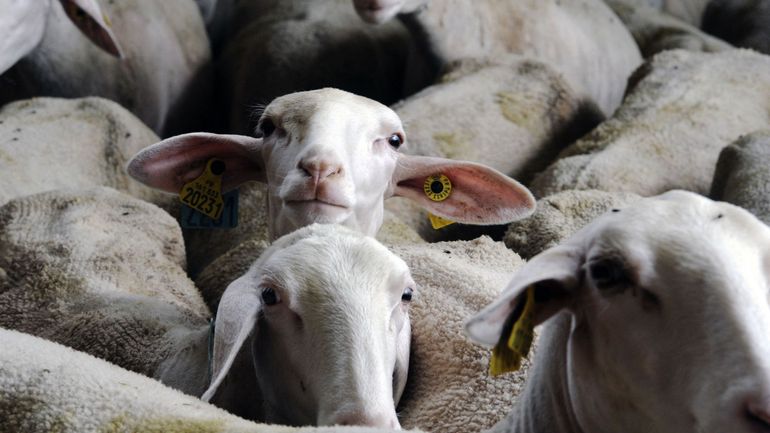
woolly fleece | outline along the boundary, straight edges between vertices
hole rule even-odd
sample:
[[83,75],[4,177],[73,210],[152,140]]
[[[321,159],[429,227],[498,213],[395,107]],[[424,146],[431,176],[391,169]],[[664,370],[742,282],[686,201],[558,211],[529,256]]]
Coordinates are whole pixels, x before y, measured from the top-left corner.
[[132,114],[114,102],[100,98],[91,97],[79,99],[37,98],[11,103],[0,109],[0,205],[16,197],[67,187],[76,188],[87,188],[99,185],[108,186],[153,203],[161,204],[169,202],[169,196],[151,189],[130,178],[124,170],[125,163],[139,150],[158,141],[158,137]]
[[535,178],[530,187],[535,196],[542,197],[570,189],[632,192],[644,196],[650,196],[674,189],[684,189],[704,194],[708,193],[719,151],[739,136],[766,127],[770,112],[770,58],[748,50],[737,49],[713,53],[696,53],[679,50],[666,51],[653,57],[631,77],[632,89],[615,115],[582,139],[561,152],[560,159]]
[[176,340],[175,329],[189,330],[205,326],[210,313],[197,290],[184,272],[184,253],[180,230],[173,218],[157,207],[108,188],[101,187],[88,190],[60,190],[14,199],[0,209],[0,326],[34,334],[98,356],[132,371],[152,375],[162,360],[166,358]]
[[543,251],[557,245],[597,217],[615,207],[622,207],[642,198],[634,193],[614,193],[595,190],[568,190],[543,198],[538,201],[535,213],[526,219],[510,224],[504,238],[506,246],[528,260]]
[[167,387],[156,381],[121,368],[86,354],[34,336],[0,328],[0,405],[0,433],[246,433],[385,433],[391,430],[356,427],[297,428],[253,423],[239,418],[211,405]]

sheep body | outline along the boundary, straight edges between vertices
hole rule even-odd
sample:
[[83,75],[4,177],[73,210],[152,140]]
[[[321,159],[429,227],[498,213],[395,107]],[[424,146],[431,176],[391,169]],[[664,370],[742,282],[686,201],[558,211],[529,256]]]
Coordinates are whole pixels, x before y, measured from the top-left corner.
[[0,329],[0,344],[4,349],[0,355],[0,416],[3,432],[47,433],[53,431],[64,433],[78,433],[95,431],[126,432],[156,432],[179,433],[188,432],[227,433],[372,433],[392,431],[361,427],[307,427],[303,428],[258,424],[244,420],[193,397],[167,387],[151,379],[126,370],[89,355],[49,341],[16,331]]
[[142,185],[129,177],[123,168],[132,155],[148,145],[158,141],[158,137],[133,115],[112,101],[96,97],[69,100],[57,98],[38,98],[10,103],[0,109],[0,171],[2,178],[0,185],[0,205],[13,198],[64,187],[86,188],[98,185],[108,186],[153,203],[169,208],[168,197]]
[[500,297],[466,323],[471,337],[486,345],[507,344],[508,332],[503,335],[503,323],[515,320],[527,292],[534,291],[533,326],[548,320],[540,336],[539,347],[525,388],[511,414],[491,430],[497,432],[577,432],[581,431],[666,432],[726,431],[749,432],[766,425],[770,346],[764,338],[770,328],[770,308],[767,303],[767,269],[764,264],[770,244],[770,229],[746,211],[730,204],[714,202],[691,192],[675,191],[645,199],[600,217],[560,245],[542,253],[520,268]]
[[714,168],[720,150],[740,135],[751,132],[766,126],[770,105],[770,75],[764,73],[770,66],[769,58],[747,50],[733,50],[716,53],[695,53],[677,50],[662,53],[652,58],[632,79],[636,83],[615,115],[586,136],[562,151],[560,158],[534,179],[530,186],[535,196],[544,197],[567,189],[592,189],[631,192],[644,196],[658,194],[673,188],[679,188],[706,193],[710,186]]

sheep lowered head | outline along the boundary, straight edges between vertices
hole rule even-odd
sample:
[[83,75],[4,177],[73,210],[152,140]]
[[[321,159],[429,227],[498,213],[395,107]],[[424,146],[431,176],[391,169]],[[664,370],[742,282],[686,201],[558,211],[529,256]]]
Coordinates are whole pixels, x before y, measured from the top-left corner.
[[405,386],[408,364],[410,340],[409,303],[416,288],[406,264],[374,239],[341,226],[313,224],[278,239],[243,276],[231,283],[222,297],[216,319],[213,360],[213,380],[203,399],[228,408],[227,399],[243,397],[225,391],[234,381],[224,380],[241,350],[251,356],[264,406],[261,418],[271,422],[299,425],[367,425],[400,429],[394,408]]
[[[770,432],[770,308],[768,301],[770,274],[770,229],[743,209],[684,191],[674,191],[607,213],[558,246],[541,253],[519,270],[498,300],[470,319],[466,326],[470,337],[489,346],[498,343],[504,322],[519,312],[523,293],[531,286],[534,290],[534,323],[541,323],[560,311],[567,311],[547,327],[539,346],[550,348],[539,353],[529,374],[528,394],[520,400],[517,419],[551,419],[566,420],[572,427],[562,431],[669,432]],[[527,401],[539,397],[560,395],[564,404]],[[529,431],[521,421],[518,428],[509,431]]]
[[[472,224],[501,224],[525,217],[533,211],[535,203],[529,191],[517,182],[495,170],[479,164],[440,158],[406,155],[398,151],[408,143],[397,113],[376,101],[335,89],[325,89],[294,93],[277,98],[266,107],[258,123],[258,137],[196,133],[172,137],[142,150],[128,164],[128,173],[144,184],[178,194],[185,183],[199,176],[210,159],[216,158],[226,163],[222,179],[223,189],[227,190],[249,180],[267,182],[268,188],[269,231],[272,239],[314,222],[341,224],[370,235],[375,235],[383,219],[383,200],[392,196],[403,196],[416,201],[433,214],[458,222]],[[426,179],[442,173],[451,183],[451,194],[435,201],[424,192]]]
[[[3,12],[0,16],[0,75],[32,51],[42,40],[47,22],[53,14],[49,11],[55,6],[55,0],[37,0],[33,1],[7,0],[0,0],[0,8]],[[79,28],[84,35],[97,45],[114,56],[121,57],[122,53],[110,25],[96,0],[59,0],[66,14],[75,26]]]

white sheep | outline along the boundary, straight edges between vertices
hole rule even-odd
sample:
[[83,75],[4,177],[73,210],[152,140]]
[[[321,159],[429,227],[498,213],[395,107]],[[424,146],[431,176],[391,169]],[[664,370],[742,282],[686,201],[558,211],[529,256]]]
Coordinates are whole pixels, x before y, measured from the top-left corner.
[[[527,216],[534,207],[534,199],[525,187],[497,171],[477,163],[403,154],[398,150],[409,145],[401,121],[394,111],[373,100],[335,89],[322,89],[284,95],[266,106],[259,122],[259,138],[245,136],[196,133],[169,138],[140,152],[128,164],[128,174],[147,185],[178,194],[185,183],[199,176],[209,159],[218,158],[224,162],[223,191],[250,180],[267,183],[267,217],[244,216],[244,225],[233,232],[207,235],[200,246],[188,246],[189,252],[202,251],[208,260],[197,259],[190,266],[197,269],[253,234],[252,220],[255,224],[266,221],[269,239],[273,239],[314,222],[342,224],[373,236],[382,224],[384,199],[394,196],[406,197],[437,216],[468,224],[502,224]],[[442,200],[436,201],[425,192],[426,181],[441,173],[451,182],[451,192]],[[262,203],[248,196],[240,200],[261,209]]]
[[[767,431],[770,427],[770,349],[766,336],[770,333],[770,307],[767,300],[768,260],[770,229],[740,207],[712,201],[691,192],[674,191],[604,215],[565,242],[538,255],[520,269],[499,298],[467,322],[466,329],[473,339],[486,345],[507,344],[509,328],[525,308],[530,310],[533,325],[546,322],[525,388],[510,415],[491,430],[498,432],[652,432],[671,433]],[[521,308],[530,288],[533,295],[528,307]]]
[[[133,112],[158,134],[183,132],[207,119],[202,113],[212,96],[209,44],[199,10],[191,0],[101,2],[101,6],[94,0],[49,0],[31,1],[1,0],[0,5],[0,75],[0,105],[11,101],[38,96],[80,97],[99,96],[114,100]],[[123,57],[117,59],[90,41]]]
[[616,114],[583,138],[565,149],[558,160],[537,176],[529,186],[537,197],[544,197],[560,191],[575,189],[596,189],[610,192],[621,191],[647,196],[658,194],[671,189],[684,189],[706,194],[709,190],[719,152],[739,136],[766,127],[770,112],[770,58],[748,50],[736,49],[713,53],[699,53],[677,50],[660,53],[648,61],[631,80],[635,83]]
[[367,425],[394,428],[399,426],[394,407],[401,396],[408,368],[410,333],[408,305],[416,289],[406,264],[374,239],[337,225],[312,225],[279,239],[239,278],[227,288],[220,303],[214,328],[205,323],[208,312],[196,289],[183,272],[183,244],[177,223],[157,207],[106,188],[90,190],[62,190],[14,199],[0,209],[0,325],[47,338],[155,378],[171,386],[248,418],[284,424]]
[[710,193],[711,199],[725,201],[748,210],[765,223],[770,225],[770,167],[767,163],[770,159],[770,129],[764,129],[741,137],[723,149],[719,156]]
[[434,56],[444,63],[463,58],[496,58],[511,53],[533,58],[548,64],[561,74],[576,92],[593,100],[606,115],[610,115],[620,103],[626,86],[626,79],[641,62],[639,51],[630,34],[608,7],[600,0],[525,0],[441,1],[419,0],[352,0],[356,10],[363,19],[369,22],[380,23],[387,21],[398,13],[427,51],[423,56]]
[[88,355],[31,335],[0,328],[0,401],[0,418],[3,432],[46,433],[76,433],[101,431],[120,432],[158,432],[173,433],[199,431],[218,433],[383,433],[394,431],[360,427],[291,427],[275,425],[256,424],[237,417],[198,399],[167,387],[158,382]]
[[169,197],[131,179],[123,168],[131,156],[147,146],[158,141],[158,137],[131,113],[114,102],[100,98],[91,97],[76,99],[48,98],[37,98],[10,103],[0,108],[0,206],[12,198],[60,188],[87,188],[99,185],[108,186],[150,202],[170,208]]

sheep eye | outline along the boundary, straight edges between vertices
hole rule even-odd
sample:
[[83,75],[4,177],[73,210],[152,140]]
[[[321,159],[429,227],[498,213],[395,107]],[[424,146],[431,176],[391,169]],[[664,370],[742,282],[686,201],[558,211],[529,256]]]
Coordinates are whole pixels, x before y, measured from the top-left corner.
[[596,287],[601,290],[606,290],[619,291],[631,286],[633,282],[628,272],[626,265],[622,260],[615,258],[605,258],[589,263],[589,274]]
[[270,136],[274,132],[276,128],[274,122],[268,118],[263,119],[258,128],[260,133],[262,134],[262,137],[266,138]]
[[392,134],[388,139],[388,141],[389,145],[395,149],[398,149],[403,143],[403,139],[401,135],[399,134]]
[[401,298],[403,302],[411,302],[413,297],[413,289],[408,287],[404,291]]
[[269,287],[267,287],[262,290],[261,297],[264,304],[269,306],[277,304],[279,300],[278,296],[274,289]]

